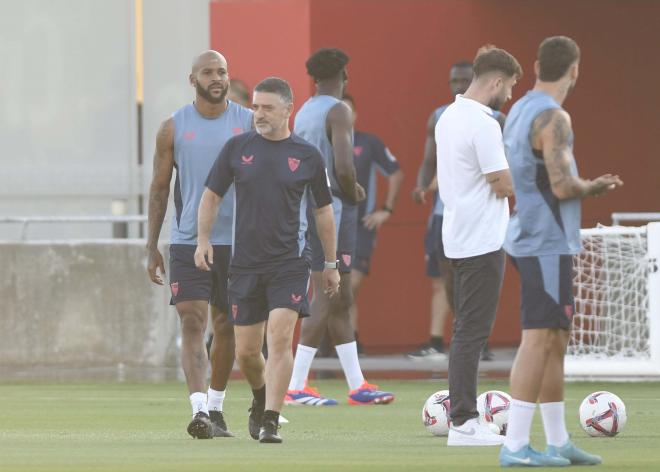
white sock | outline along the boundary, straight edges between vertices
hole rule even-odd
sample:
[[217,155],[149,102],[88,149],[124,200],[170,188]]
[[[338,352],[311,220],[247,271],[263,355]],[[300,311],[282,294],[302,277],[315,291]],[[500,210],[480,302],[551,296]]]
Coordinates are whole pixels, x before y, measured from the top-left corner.
[[516,452],[525,446],[529,444],[531,426],[534,415],[536,404],[515,399],[512,399],[509,409],[507,431],[504,444],[510,452]]
[[288,390],[301,390],[304,388],[311,366],[313,360],[317,351],[316,348],[311,347],[300,344],[298,344],[295,357],[292,375]]
[[353,390],[360,387],[365,381],[359,362],[357,348],[357,344],[354,340],[353,342],[335,346],[336,350],[350,390]]
[[223,412],[223,404],[225,397],[225,390],[219,391],[209,388],[208,391],[208,399],[207,406],[209,411],[218,411]]
[[565,424],[565,405],[563,401],[559,402],[540,403],[540,407],[547,444],[552,446],[561,447],[568,441],[569,437]]
[[202,392],[195,392],[190,395],[190,400],[192,408],[192,414],[194,418],[195,414],[201,411],[208,414],[207,401],[207,394]]

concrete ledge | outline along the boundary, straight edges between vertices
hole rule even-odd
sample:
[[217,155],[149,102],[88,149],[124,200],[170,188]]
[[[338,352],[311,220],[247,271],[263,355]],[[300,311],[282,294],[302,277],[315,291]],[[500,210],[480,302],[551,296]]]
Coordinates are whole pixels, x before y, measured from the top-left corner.
[[[87,241],[70,242],[44,241],[23,243],[13,242],[0,242],[0,265],[3,269],[3,276],[0,282],[0,366],[24,366],[97,367],[124,364],[130,366],[175,366],[178,355],[176,340],[179,328],[176,313],[169,305],[169,289],[152,284],[146,274],[146,257],[143,240]],[[166,258],[166,246],[160,248]]]

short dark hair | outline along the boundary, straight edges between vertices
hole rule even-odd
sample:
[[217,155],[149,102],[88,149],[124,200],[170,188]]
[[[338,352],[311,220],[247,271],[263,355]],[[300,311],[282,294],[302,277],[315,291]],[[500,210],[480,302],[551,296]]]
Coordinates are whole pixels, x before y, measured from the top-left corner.
[[497,72],[501,73],[507,77],[511,77],[515,76],[519,79],[524,74],[520,65],[513,55],[502,49],[498,48],[493,45],[486,45],[479,49],[474,61],[473,68],[475,77],[479,77],[485,74],[493,72]]
[[293,103],[293,94],[290,85],[283,79],[276,77],[268,77],[257,84],[254,89],[255,92],[260,92],[273,93],[279,95],[285,103]]
[[345,67],[348,63],[350,59],[348,55],[340,49],[334,48],[321,48],[312,55],[306,62],[307,73],[314,78],[316,82],[337,76]]
[[564,36],[555,36],[544,39],[538,48],[537,58],[539,62],[540,69],[539,78],[541,81],[554,82],[562,78],[568,70],[580,57],[580,49],[576,42],[571,38]]

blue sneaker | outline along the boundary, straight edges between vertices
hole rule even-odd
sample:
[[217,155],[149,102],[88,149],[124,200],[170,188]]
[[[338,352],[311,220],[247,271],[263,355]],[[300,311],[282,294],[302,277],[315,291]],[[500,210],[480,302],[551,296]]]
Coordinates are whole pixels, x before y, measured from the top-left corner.
[[285,404],[290,405],[324,406],[333,406],[337,405],[337,401],[333,399],[324,397],[314,388],[305,383],[303,390],[288,390],[284,400]]
[[602,463],[602,459],[600,456],[588,453],[580,449],[569,439],[562,447],[548,446],[545,452],[546,455],[554,457],[562,457],[569,460],[572,465],[596,465]]
[[572,463],[567,459],[561,456],[551,456],[538,452],[527,445],[516,452],[512,452],[503,445],[499,456],[500,466],[505,467],[559,467],[568,466]]
[[349,393],[348,403],[351,405],[381,405],[388,404],[394,401],[395,397],[393,393],[379,390],[377,385],[369,384],[368,382],[364,381],[362,385],[356,389],[351,390]]

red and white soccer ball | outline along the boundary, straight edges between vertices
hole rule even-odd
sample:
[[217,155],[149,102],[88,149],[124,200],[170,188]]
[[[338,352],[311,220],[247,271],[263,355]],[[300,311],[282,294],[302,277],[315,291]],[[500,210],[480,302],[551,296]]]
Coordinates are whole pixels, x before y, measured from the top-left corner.
[[449,415],[450,411],[449,390],[440,390],[429,397],[425,403],[422,412],[422,420],[427,430],[432,434],[436,436],[443,436],[448,434],[450,421]]
[[508,414],[510,406],[511,398],[506,392],[493,390],[482,393],[477,399],[477,407],[480,417],[480,422],[487,425],[493,432],[501,435],[505,435],[508,421]]
[[625,405],[621,399],[615,394],[605,391],[598,391],[587,396],[583,401],[579,408],[580,420],[580,424],[587,434],[591,436],[601,436],[612,437],[621,432],[625,425],[627,420]]

